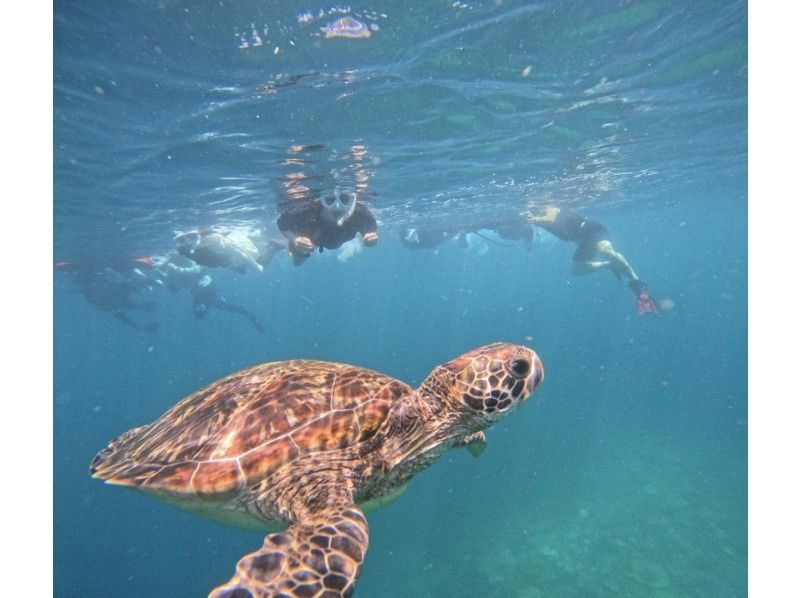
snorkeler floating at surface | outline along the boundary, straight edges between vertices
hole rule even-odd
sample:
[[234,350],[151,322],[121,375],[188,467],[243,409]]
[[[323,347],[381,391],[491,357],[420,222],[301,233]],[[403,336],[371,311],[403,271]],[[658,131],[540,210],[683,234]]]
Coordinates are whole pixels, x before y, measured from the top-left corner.
[[[365,146],[356,144],[350,147],[345,155],[349,158],[349,164],[340,171],[332,171],[338,182],[344,176],[353,181],[353,185],[342,185],[335,183],[331,192],[318,188],[312,189],[307,185],[320,177],[307,174],[303,169],[288,173],[283,177],[281,193],[285,199],[278,206],[277,226],[288,242],[288,249],[295,265],[300,265],[316,250],[320,251],[337,249],[361,233],[363,246],[373,247],[378,243],[377,221],[366,204],[360,200],[368,194],[369,173],[363,163],[368,150]],[[321,150],[323,145],[293,145],[288,148],[289,157],[283,161],[284,165],[297,167],[314,166],[317,162],[308,159],[308,153]]]
[[154,332],[158,329],[158,322],[139,322],[128,313],[134,311],[152,313],[155,309],[155,302],[141,298],[139,294],[151,291],[151,281],[141,268],[150,268],[154,263],[149,255],[140,257],[78,262],[68,261],[60,261],[55,264],[56,270],[68,273],[73,279],[84,298],[102,311],[108,312],[121,322],[139,331]]
[[594,220],[583,218],[571,209],[549,205],[541,208],[538,214],[527,213],[525,217],[528,222],[541,227],[563,240],[575,242],[577,247],[572,259],[572,273],[577,276],[589,274],[605,269],[610,270],[619,280],[623,276],[627,277],[629,288],[634,292],[637,302],[637,308],[640,315],[658,312],[658,307],[647,291],[647,286],[636,274],[623,255],[615,250],[611,244],[609,231],[604,225]]
[[355,191],[344,191],[337,188],[333,192],[318,199],[310,198],[284,201],[279,207],[278,227],[290,243],[288,249],[296,265],[301,264],[314,250],[335,249],[356,237],[359,232],[362,236],[362,243],[366,246],[374,246],[378,243],[377,222],[367,206],[358,200]]

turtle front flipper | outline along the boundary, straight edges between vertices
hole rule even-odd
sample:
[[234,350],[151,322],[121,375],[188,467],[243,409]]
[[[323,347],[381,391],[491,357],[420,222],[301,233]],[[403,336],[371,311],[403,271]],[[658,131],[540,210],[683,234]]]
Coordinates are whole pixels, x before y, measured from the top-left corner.
[[454,446],[458,447],[465,446],[473,457],[479,457],[486,448],[486,437],[484,431],[479,431],[468,435],[455,443]]
[[213,590],[208,598],[259,598],[323,596],[327,598],[344,598],[352,595],[368,545],[368,527],[364,515],[354,503],[327,507],[310,514],[291,526],[284,532],[268,535],[260,549],[243,557],[237,564],[236,573],[229,582]]

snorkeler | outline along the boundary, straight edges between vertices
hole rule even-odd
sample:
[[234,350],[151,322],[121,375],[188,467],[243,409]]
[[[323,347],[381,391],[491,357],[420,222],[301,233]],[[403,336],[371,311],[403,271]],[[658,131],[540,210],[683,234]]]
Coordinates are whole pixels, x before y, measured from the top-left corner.
[[331,193],[323,196],[319,199],[310,198],[284,201],[279,207],[278,227],[288,241],[288,249],[296,265],[305,261],[314,250],[336,249],[360,233],[363,245],[371,247],[378,243],[377,222],[367,206],[358,200],[355,191],[344,191],[337,188]]
[[140,322],[130,316],[128,312],[135,311],[152,313],[155,309],[155,302],[141,298],[138,294],[151,291],[151,282],[141,268],[146,268],[153,264],[149,256],[126,259],[108,260],[104,263],[98,262],[72,262],[64,261],[56,263],[56,269],[71,274],[81,294],[91,303],[101,310],[109,313],[126,325],[139,331],[154,332],[158,329],[158,322]]
[[592,273],[605,269],[610,270],[619,280],[624,275],[628,280],[628,286],[636,295],[638,314],[657,313],[658,307],[647,291],[647,286],[636,274],[624,256],[613,248],[607,228],[602,224],[594,220],[584,218],[569,208],[560,208],[552,205],[541,208],[538,214],[526,213],[526,221],[543,228],[563,240],[575,242],[577,247],[572,259],[572,274],[578,276]]
[[[281,164],[295,168],[282,178],[280,195],[284,198],[278,205],[277,227],[288,242],[288,250],[296,266],[302,264],[313,251],[333,250],[354,239],[360,233],[362,246],[374,246],[378,243],[377,222],[367,205],[361,199],[367,196],[370,174],[364,164],[368,149],[362,144],[353,144],[345,153],[332,155],[331,160],[345,159],[348,163],[342,168],[332,169],[325,163],[327,175],[315,174],[321,167],[320,160],[313,158],[313,154],[325,148],[322,144],[291,145],[287,150],[288,157]],[[308,186],[322,180],[324,176],[334,176],[333,186],[327,183],[313,187]],[[341,184],[343,178],[353,183]]]
[[200,265],[183,256],[176,254],[171,254],[161,260],[157,268],[161,276],[160,281],[173,292],[183,289],[188,290],[192,296],[192,306],[195,320],[204,319],[211,307],[222,310],[242,314],[250,320],[258,333],[264,334],[264,327],[257,315],[244,307],[228,300],[219,290],[216,284]]

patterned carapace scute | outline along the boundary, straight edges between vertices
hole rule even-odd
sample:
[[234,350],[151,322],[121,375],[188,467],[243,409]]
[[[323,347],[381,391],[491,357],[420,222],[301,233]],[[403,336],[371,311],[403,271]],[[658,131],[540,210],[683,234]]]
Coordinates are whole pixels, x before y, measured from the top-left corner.
[[412,391],[406,384],[379,373],[349,365],[303,360],[262,364],[226,377],[187,397],[150,425],[134,429],[116,439],[96,457],[92,465],[92,475],[114,483],[180,494],[228,494],[257,482],[282,465],[310,452],[347,447],[367,439],[381,426],[391,405],[398,397]]

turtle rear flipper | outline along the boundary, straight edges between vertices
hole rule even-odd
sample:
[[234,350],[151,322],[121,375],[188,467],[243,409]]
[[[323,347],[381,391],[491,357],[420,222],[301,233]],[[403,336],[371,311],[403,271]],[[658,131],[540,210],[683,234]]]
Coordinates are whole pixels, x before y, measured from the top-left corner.
[[208,598],[248,598],[324,596],[331,598],[344,598],[352,595],[368,545],[368,526],[362,511],[352,503],[326,507],[309,515],[283,532],[268,535],[260,549],[243,557],[237,564],[236,573],[230,581],[212,591]]

